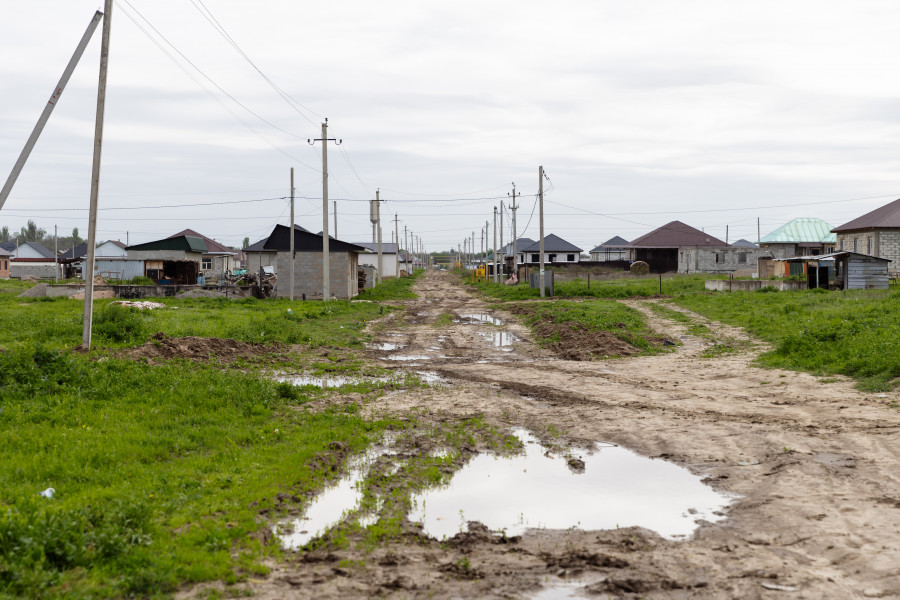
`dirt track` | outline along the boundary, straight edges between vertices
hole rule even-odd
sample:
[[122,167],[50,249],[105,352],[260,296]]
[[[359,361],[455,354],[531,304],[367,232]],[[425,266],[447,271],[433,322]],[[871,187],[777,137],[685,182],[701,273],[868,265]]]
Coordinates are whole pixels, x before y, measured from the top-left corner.
[[[276,567],[268,578],[251,585],[261,597],[528,597],[557,582],[556,575],[588,574],[598,581],[577,593],[584,597],[663,598],[827,598],[900,597],[900,412],[887,406],[898,396],[862,394],[845,381],[825,383],[810,375],[755,368],[750,362],[763,347],[749,339],[743,352],[712,359],[699,357],[708,341],[686,338],[678,350],[666,355],[585,362],[557,360],[528,342],[528,332],[501,311],[488,311],[505,321],[501,326],[463,319],[436,327],[439,316],[486,312],[486,305],[445,273],[431,273],[417,283],[418,300],[405,302],[405,310],[372,325],[377,340],[408,344],[394,354],[429,356],[418,369],[436,370],[452,381],[444,387],[395,393],[368,405],[372,413],[402,414],[414,407],[434,416],[484,414],[487,420],[503,426],[526,426],[540,433],[552,424],[574,444],[601,441],[617,442],[650,457],[663,457],[687,467],[718,489],[740,495],[722,522],[702,525],[691,540],[675,542],[635,528],[612,531],[533,531],[513,545],[492,543],[489,537],[473,535],[464,545],[402,542],[366,555],[348,551]],[[672,340],[683,336],[683,327],[653,315],[640,300],[627,303],[646,313],[656,331]],[[522,337],[511,352],[497,349],[483,333],[503,330]],[[352,572],[336,567],[338,558],[359,558],[372,566]],[[718,336],[741,338],[743,332],[698,318]],[[461,555],[467,557],[476,573],[458,573],[452,567]],[[411,368],[406,362],[386,360],[390,352],[371,357],[393,367]],[[797,591],[769,590],[763,584],[789,586]]]

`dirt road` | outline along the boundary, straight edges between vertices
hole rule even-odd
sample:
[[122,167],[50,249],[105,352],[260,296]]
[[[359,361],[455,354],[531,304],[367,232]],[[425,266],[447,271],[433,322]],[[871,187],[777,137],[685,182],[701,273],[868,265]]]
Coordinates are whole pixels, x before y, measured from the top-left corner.
[[[641,300],[626,303],[646,313],[655,331],[685,343],[668,355],[578,362],[556,359],[530,343],[528,332],[504,311],[490,309],[447,273],[430,273],[417,283],[418,300],[405,302],[405,310],[371,325],[377,341],[403,344],[404,348],[373,352],[371,358],[391,367],[435,371],[449,380],[443,387],[397,392],[367,406],[372,413],[404,414],[411,409],[434,415],[483,415],[490,423],[540,432],[554,427],[574,446],[600,441],[616,442],[649,457],[661,457],[687,467],[713,487],[739,496],[721,522],[702,524],[692,538],[675,542],[638,528],[603,531],[529,531],[515,544],[499,544],[489,536],[472,534],[462,543],[398,542],[370,553],[341,551],[276,567],[268,578],[251,586],[262,597],[324,597],[381,596],[401,598],[532,597],[580,574],[585,585],[567,589],[578,597],[669,598],[831,598],[900,597],[900,412],[887,406],[898,397],[859,393],[848,381],[824,382],[810,375],[755,368],[751,363],[764,346],[748,339],[743,351],[717,358],[699,357],[709,342],[684,336],[684,326],[655,316]],[[719,337],[745,338],[742,332],[694,316]],[[367,566],[354,571],[338,567],[340,560],[358,559]],[[517,336],[512,346],[507,347],[501,333]],[[466,570],[454,568],[465,557]]]

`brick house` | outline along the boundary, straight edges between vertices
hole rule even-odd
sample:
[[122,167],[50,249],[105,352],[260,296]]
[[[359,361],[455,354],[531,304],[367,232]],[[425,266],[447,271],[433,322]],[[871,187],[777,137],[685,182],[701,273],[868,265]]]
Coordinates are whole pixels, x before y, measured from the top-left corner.
[[10,271],[9,267],[10,260],[13,255],[13,253],[0,247],[0,279],[10,279]]
[[[294,299],[323,299],[322,257],[323,245],[323,235],[313,233],[295,224],[294,229]],[[244,249],[247,259],[248,272],[255,272],[261,267],[272,267],[278,278],[278,295],[286,298],[289,294],[291,261],[290,246],[290,227],[277,224],[270,236]],[[357,268],[359,264],[359,254],[368,252],[367,248],[329,237],[329,282],[331,294],[339,299],[352,298],[358,294]]]
[[796,257],[810,255],[818,255],[833,252],[835,247],[836,237],[832,230],[832,226],[822,219],[811,217],[803,217],[793,219],[760,239],[759,246],[768,252],[768,256],[775,259]]
[[891,260],[891,271],[897,271],[900,267],[900,199],[898,199],[831,230],[836,236],[837,251],[856,252],[867,255]]

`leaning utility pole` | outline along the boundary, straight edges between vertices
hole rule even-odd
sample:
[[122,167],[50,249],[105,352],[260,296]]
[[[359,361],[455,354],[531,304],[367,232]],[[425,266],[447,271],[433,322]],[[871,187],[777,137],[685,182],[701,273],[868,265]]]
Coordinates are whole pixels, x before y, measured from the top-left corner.
[[400,257],[399,242],[398,219],[398,215],[399,214],[395,213],[395,230],[394,235],[396,242],[396,246],[395,250],[396,254],[395,267],[395,278],[399,278],[399,261]]
[[328,120],[326,117],[324,122],[322,123],[321,138],[315,139],[308,139],[308,143],[312,145],[317,141],[322,141],[322,157],[323,165],[322,169],[323,181],[323,227],[322,238],[323,246],[322,269],[323,291],[323,300],[330,300],[330,264],[329,233],[328,210],[328,181],[327,158],[327,141],[334,141],[338,146],[343,141],[327,137],[327,126]]
[[377,250],[378,254],[377,261],[378,268],[377,275],[377,281],[379,284],[382,282],[383,274],[382,270],[383,266],[382,241],[382,230],[380,220],[380,188],[376,192],[376,207],[377,229]]
[[545,296],[545,273],[544,250],[544,232],[543,209],[543,181],[544,175],[542,166],[539,166],[539,252],[540,256],[539,267],[540,298]]
[[113,6],[113,0],[105,0],[102,35],[97,107],[95,125],[95,135],[91,187],[89,215],[89,223],[87,247],[83,326],[82,347],[86,350],[90,350],[91,340],[94,272],[96,236],[102,141],[110,42],[111,22],[111,14]]
[[290,262],[289,295],[289,300],[293,302],[294,298],[295,281],[294,279],[295,273],[294,265],[295,257],[295,230],[294,195],[295,191],[294,184],[294,169],[290,168],[290,231],[289,235],[290,243],[290,254],[289,258]]
[[513,274],[515,274],[517,283],[518,277],[517,246],[517,236],[516,215],[516,211],[518,207],[516,203],[516,193],[515,184],[513,181],[513,189],[511,194],[513,202],[511,207],[512,213],[512,223],[513,229],[512,234],[513,238],[512,245],[513,267]]
[[99,23],[103,17],[103,13],[97,11],[88,26],[74,53],[66,67],[63,74],[35,126],[0,193],[0,208],[1,210],[45,126],[52,112]]

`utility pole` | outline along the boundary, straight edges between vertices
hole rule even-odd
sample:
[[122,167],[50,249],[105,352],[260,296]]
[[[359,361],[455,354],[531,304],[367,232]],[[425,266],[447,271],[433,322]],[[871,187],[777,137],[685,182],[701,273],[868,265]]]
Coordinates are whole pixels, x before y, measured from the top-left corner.
[[539,165],[539,252],[540,256],[539,267],[540,298],[545,296],[545,274],[544,241],[543,199],[543,182],[544,176],[543,167]]
[[290,257],[289,300],[294,301],[295,279],[294,280],[295,273],[294,263],[295,261],[295,218],[294,207],[295,209],[294,198],[295,191],[294,182],[294,170],[292,166],[290,170],[290,192],[291,196],[290,205]]
[[[86,48],[92,36],[104,15],[98,10],[93,17],[75,50],[48,102],[45,107],[2,189],[0,189],[0,208],[2,208],[45,126],[52,112]],[[107,16],[110,11],[107,7]]]
[[380,285],[383,275],[382,270],[383,266],[382,241],[382,230],[380,220],[380,189],[376,189],[376,207],[377,229],[377,250],[378,254],[377,261],[378,268],[377,281]]
[[337,200],[333,201],[334,215],[334,236],[336,240],[338,237],[338,229],[337,225],[338,221],[337,216],[337,206],[336,201]]
[[726,225],[726,241],[725,239],[726,245],[728,245],[729,235],[729,225]]
[[396,250],[395,271],[395,278],[399,278],[399,262],[400,256],[399,243],[398,220],[398,215],[399,214],[395,213],[395,229],[394,236],[396,240],[396,245],[395,252]]
[[129,246],[130,246],[130,238],[129,231],[126,231],[126,247]]
[[517,246],[517,236],[516,215],[516,211],[518,207],[516,203],[516,193],[515,184],[513,181],[513,189],[511,194],[512,198],[512,204],[511,208],[512,212],[512,223],[513,229],[512,234],[513,238],[512,245],[513,267],[513,273],[515,274],[517,283],[518,277]]
[[328,141],[334,141],[338,146],[343,141],[327,137],[327,127],[328,119],[322,123],[321,138],[317,139],[308,139],[308,144],[313,145],[315,141],[322,141],[322,156],[323,166],[322,170],[323,180],[323,225],[322,240],[323,246],[322,269],[323,291],[323,300],[326,301],[330,299],[330,262],[328,210],[328,181],[327,158],[327,146]]
[[504,204],[501,199],[500,208],[500,247],[501,253],[500,259],[502,263],[501,271],[505,274],[505,248],[503,240],[503,233],[504,211]]
[[111,14],[113,6],[113,0],[105,0],[102,35],[97,107],[95,125],[95,135],[90,199],[87,255],[83,325],[82,347],[89,351],[91,344],[93,293],[93,275],[95,258],[96,236],[100,175],[102,141],[110,42],[111,22]]
[[497,208],[498,207],[494,206],[493,218],[493,233],[494,237],[493,250],[494,277],[493,278],[495,283],[499,283],[499,276],[497,254],[498,256],[497,247]]
[[[408,240],[407,227],[405,224],[404,229],[404,263],[408,268],[408,261],[409,251]],[[411,271],[408,270],[408,275],[411,275]]]
[[54,280],[58,283],[59,276],[58,263],[58,226],[54,225],[54,253],[55,271],[55,275]]

